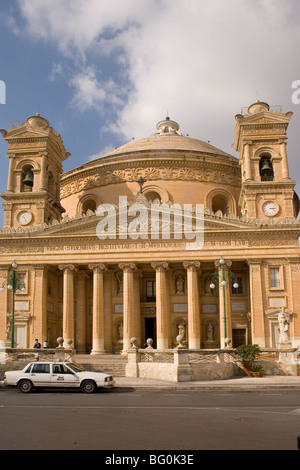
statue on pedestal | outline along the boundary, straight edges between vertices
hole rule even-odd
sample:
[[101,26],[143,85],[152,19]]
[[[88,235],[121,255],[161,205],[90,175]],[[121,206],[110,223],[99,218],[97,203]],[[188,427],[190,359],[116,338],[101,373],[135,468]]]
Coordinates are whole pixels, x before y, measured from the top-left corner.
[[284,345],[291,344],[289,334],[290,316],[290,312],[288,311],[283,307],[280,310],[278,314],[278,318],[279,328],[278,327],[279,333],[279,339],[278,341],[279,345],[286,344]]

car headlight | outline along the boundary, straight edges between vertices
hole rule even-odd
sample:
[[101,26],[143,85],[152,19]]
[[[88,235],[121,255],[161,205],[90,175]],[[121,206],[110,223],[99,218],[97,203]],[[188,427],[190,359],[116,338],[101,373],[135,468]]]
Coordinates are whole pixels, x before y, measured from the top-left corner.
[[113,377],[111,376],[107,376],[109,377],[105,377],[105,382],[109,382],[113,380]]

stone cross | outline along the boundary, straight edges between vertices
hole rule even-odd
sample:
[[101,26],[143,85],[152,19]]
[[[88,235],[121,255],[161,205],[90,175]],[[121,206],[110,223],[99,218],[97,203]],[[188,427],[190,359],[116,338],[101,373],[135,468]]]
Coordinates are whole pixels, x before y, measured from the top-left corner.
[[143,185],[147,180],[145,180],[141,175],[140,178],[137,180],[136,181],[139,185],[140,187],[140,191],[138,192],[142,193],[142,189]]

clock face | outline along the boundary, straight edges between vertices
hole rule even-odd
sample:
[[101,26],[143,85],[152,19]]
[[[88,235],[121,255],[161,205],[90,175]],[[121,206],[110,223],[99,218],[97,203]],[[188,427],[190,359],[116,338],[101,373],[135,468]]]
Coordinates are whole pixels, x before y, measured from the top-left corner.
[[265,203],[264,203],[262,208],[264,213],[268,216],[272,216],[276,215],[279,209],[278,205],[276,203],[272,202],[267,202]]
[[26,225],[30,223],[32,219],[32,214],[30,212],[26,211],[22,211],[18,214],[17,218],[18,222],[22,225]]

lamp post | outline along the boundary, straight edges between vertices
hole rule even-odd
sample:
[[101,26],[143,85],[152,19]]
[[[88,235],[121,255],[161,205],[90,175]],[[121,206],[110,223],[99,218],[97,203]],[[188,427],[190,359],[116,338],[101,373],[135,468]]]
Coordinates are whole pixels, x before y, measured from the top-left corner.
[[[18,279],[16,274],[17,264],[15,261],[11,264],[12,272],[7,276],[6,281],[6,285],[8,290],[12,291],[12,305],[11,326],[11,348],[14,348],[14,324],[15,302],[15,293],[18,292],[23,291],[25,290],[24,286],[21,287]],[[1,291],[5,291],[5,287],[4,285],[1,287]]]
[[[226,298],[226,290],[227,284],[225,272],[225,266],[232,262],[229,262],[222,257],[216,261],[216,265],[220,268],[220,272],[214,272],[211,279],[210,286],[211,290],[215,288],[218,282],[221,287],[222,291],[223,303],[223,310],[224,316],[223,314],[224,328],[224,343],[226,348],[229,343],[231,338],[227,338],[227,331]],[[233,280],[233,287],[238,288],[239,286],[235,277],[233,273],[229,271],[228,276],[230,280]]]

